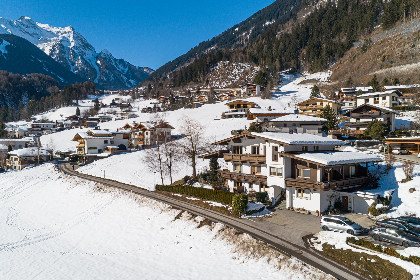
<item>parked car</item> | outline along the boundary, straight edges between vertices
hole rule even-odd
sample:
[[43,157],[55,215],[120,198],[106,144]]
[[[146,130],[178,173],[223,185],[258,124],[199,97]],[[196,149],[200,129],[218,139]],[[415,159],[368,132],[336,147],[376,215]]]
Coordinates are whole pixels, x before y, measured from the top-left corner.
[[398,220],[399,220],[409,224],[410,225],[416,228],[416,229],[420,229],[420,218],[408,216],[401,216],[393,219]]
[[373,237],[375,240],[398,244],[403,246],[407,248],[408,247],[420,247],[420,239],[409,234],[401,230],[391,228],[381,227],[377,227],[375,228],[371,228],[369,232],[369,235]]
[[342,216],[334,215],[326,215],[321,218],[320,224],[321,228],[325,231],[331,230],[335,230],[343,232],[346,232],[353,235],[359,235],[366,231],[363,227],[347,218]]
[[381,227],[390,228],[401,230],[407,233],[417,237],[420,237],[420,230],[405,222],[400,220],[394,219],[386,219],[384,220],[378,221],[377,220],[376,225]]
[[401,155],[408,155],[409,153],[409,151],[404,149],[396,148],[392,150],[393,155],[394,154]]

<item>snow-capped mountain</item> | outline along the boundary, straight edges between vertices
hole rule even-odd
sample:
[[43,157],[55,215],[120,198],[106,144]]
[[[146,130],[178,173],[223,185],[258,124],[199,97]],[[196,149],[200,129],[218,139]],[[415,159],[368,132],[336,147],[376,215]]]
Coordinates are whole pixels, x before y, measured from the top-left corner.
[[24,75],[33,73],[37,73],[47,75],[53,78],[58,82],[62,84],[70,84],[83,81],[83,79],[70,71],[65,67],[44,53],[44,52],[28,41],[21,37],[10,34],[0,34],[0,70],[4,70],[12,73]]
[[17,20],[11,20],[0,17],[0,34],[12,34],[26,39],[69,70],[86,80],[94,81],[100,88],[113,89],[119,89],[130,88],[135,86],[146,78],[153,70],[143,67],[137,67],[121,59],[116,59],[107,51],[98,53],[92,45],[79,33],[72,26],[64,27],[54,27],[47,24],[38,23],[27,17],[22,17]]

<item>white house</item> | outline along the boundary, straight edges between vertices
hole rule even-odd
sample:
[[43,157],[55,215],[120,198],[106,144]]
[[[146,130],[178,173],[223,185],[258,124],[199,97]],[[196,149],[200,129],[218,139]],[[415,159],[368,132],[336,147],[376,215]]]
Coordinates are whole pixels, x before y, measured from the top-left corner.
[[307,115],[297,114],[291,114],[275,118],[269,121],[269,125],[266,127],[266,131],[271,132],[296,133],[305,133],[318,135],[322,135],[322,129],[323,125],[327,120],[323,118],[315,117]]
[[30,148],[24,148],[8,152],[9,157],[6,161],[6,167],[9,169],[21,170],[30,164],[34,164],[47,162],[52,159],[51,151],[43,148],[32,147]]
[[230,191],[247,193],[251,191],[266,192],[274,205],[283,197],[286,201],[286,207],[296,209],[301,208],[317,214],[322,213],[333,207],[335,201],[341,200],[345,211],[366,213],[368,207],[371,203],[372,196],[359,196],[357,192],[367,179],[367,163],[381,161],[379,157],[358,152],[335,152],[335,146],[341,145],[345,142],[316,135],[301,133],[281,133],[266,132],[262,133],[247,133],[216,142],[217,145],[226,145],[229,152],[222,155],[229,168],[221,171],[222,177],[226,179]]
[[5,145],[8,147],[11,147],[12,150],[18,149],[25,148],[29,146],[33,143],[33,139],[26,138],[20,139],[9,139],[5,138],[7,139],[0,139],[0,144]]
[[368,104],[375,105],[383,107],[388,107],[386,108],[395,107],[401,105],[401,103],[399,99],[402,95],[398,90],[388,90],[390,91],[378,92],[368,93],[357,96],[356,105],[356,106],[360,106],[364,104]]

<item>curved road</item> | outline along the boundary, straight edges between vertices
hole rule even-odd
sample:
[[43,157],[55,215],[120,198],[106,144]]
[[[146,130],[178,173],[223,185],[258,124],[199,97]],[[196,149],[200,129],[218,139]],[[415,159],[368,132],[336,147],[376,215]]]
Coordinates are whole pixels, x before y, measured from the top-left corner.
[[59,164],[60,168],[64,173],[102,184],[111,187],[128,191],[168,204],[177,209],[183,210],[208,219],[214,222],[219,222],[234,228],[239,231],[250,235],[257,239],[265,242],[283,254],[290,257],[292,256],[338,279],[363,280],[364,278],[343,266],[325,257],[310,249],[295,244],[283,238],[281,238],[261,229],[256,227],[249,220],[236,218],[222,214],[218,212],[195,205],[167,196],[131,185],[119,182],[111,179],[107,179],[80,173],[74,170],[67,164]]

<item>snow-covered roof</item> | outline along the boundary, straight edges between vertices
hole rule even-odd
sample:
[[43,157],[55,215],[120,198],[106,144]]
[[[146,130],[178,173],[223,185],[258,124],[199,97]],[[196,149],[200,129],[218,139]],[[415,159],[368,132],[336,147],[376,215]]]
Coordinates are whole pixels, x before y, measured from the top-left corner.
[[369,87],[355,87],[356,92],[357,91],[368,92],[369,90],[373,90],[373,87],[371,86],[367,86]]
[[20,142],[25,143],[30,142],[34,139],[21,138],[23,139],[11,139],[5,138],[7,139],[0,139],[0,143],[6,143],[4,142],[8,143],[15,142]]
[[385,90],[400,89],[415,88],[420,87],[420,84],[415,84],[411,85],[398,85],[388,86],[384,86],[384,88]]
[[367,154],[359,152],[329,152],[327,153],[306,153],[297,155],[294,157],[313,162],[319,163],[323,165],[338,165],[358,163],[375,162],[382,161],[381,158],[373,154]]
[[314,98],[310,98],[306,100],[296,104],[296,105],[300,105],[305,103],[311,100],[319,100],[331,103],[335,103],[341,105],[342,105],[342,103],[336,100],[333,100],[324,98],[316,97],[312,97]]
[[307,115],[297,114],[287,114],[289,115],[282,116],[271,120],[270,122],[326,122],[327,120],[323,118],[315,117]]
[[398,112],[394,110],[387,107],[380,106],[368,103],[367,103],[360,105],[357,107],[350,110],[348,111],[351,112],[359,108],[364,106],[368,106],[372,107],[385,111],[391,112],[396,114],[400,114]]
[[316,135],[304,133],[292,133],[294,134],[286,133],[268,132],[258,133],[252,132],[251,135],[266,139],[275,141],[291,145],[342,145],[346,142],[339,140],[333,139]]
[[233,100],[226,103],[224,104],[228,105],[232,103],[240,102],[251,103],[257,105],[256,103],[251,101],[240,99],[235,99],[237,100]]
[[269,109],[255,108],[250,108],[248,109],[251,114],[287,114],[290,112],[278,111],[274,109],[268,110]]
[[38,156],[38,154],[41,156],[46,156],[50,155],[50,151],[46,149],[40,148],[38,151],[38,148],[34,147],[30,147],[32,148],[24,148],[12,151],[11,151],[7,154],[14,155],[15,155],[19,157],[34,156]]
[[415,140],[420,140],[420,136],[413,136],[411,137],[401,137],[387,138],[384,140],[408,140],[406,141]]
[[357,98],[371,97],[373,96],[388,95],[394,93],[396,93],[400,95],[401,95],[398,91],[394,90],[386,90],[388,91],[381,92],[377,92],[361,94],[362,95],[357,96]]

